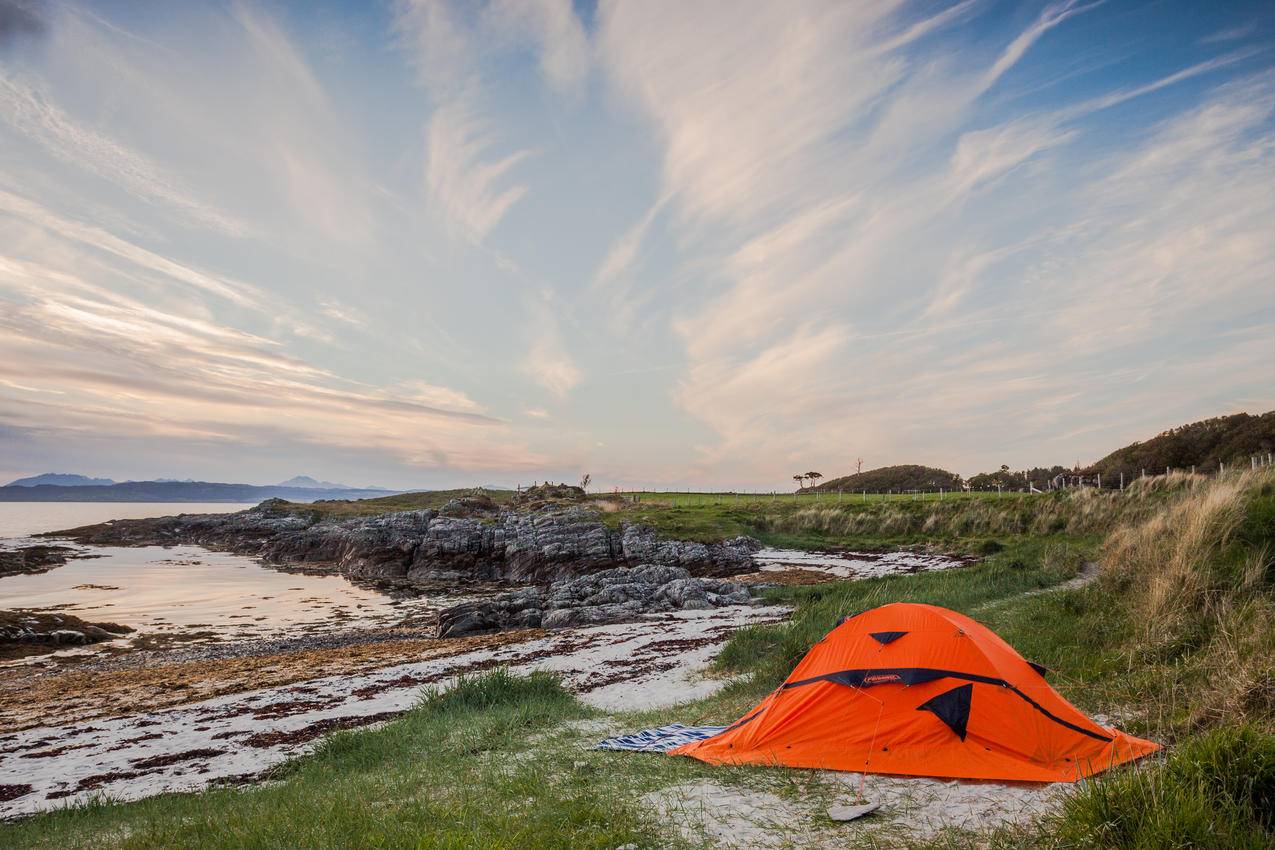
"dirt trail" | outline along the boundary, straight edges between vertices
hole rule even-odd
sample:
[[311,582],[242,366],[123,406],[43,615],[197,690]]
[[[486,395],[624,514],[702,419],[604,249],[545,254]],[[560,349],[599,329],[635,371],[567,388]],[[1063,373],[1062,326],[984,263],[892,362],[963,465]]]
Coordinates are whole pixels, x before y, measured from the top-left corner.
[[986,602],[970,610],[969,614],[974,615],[1022,599],[1040,595],[1082,588],[1090,584],[1096,580],[1100,572],[1100,567],[1097,562],[1089,561],[1084,564],[1079,572],[1073,577],[1061,583],[1044,588],[1033,589],[1019,594]]

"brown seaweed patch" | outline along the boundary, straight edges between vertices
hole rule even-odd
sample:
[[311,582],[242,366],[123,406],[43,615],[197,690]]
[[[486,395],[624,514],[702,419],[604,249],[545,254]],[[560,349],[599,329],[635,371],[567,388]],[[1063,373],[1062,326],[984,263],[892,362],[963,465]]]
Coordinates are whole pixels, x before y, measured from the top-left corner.
[[283,745],[294,745],[304,743],[331,732],[364,726],[393,719],[404,712],[388,711],[367,715],[324,719],[297,730],[260,732],[244,740],[245,744],[257,748],[267,748]]
[[30,784],[0,784],[0,802],[5,802],[13,800],[32,792],[33,788]]
[[180,762],[213,757],[224,754],[226,750],[202,748],[167,754],[131,761],[131,766],[141,770],[150,770],[168,766]]

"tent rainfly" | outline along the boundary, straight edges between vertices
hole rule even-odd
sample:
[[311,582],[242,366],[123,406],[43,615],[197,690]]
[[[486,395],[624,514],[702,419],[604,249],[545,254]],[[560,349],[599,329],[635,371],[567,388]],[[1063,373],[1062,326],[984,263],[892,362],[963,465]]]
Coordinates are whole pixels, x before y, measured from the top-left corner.
[[803,658],[786,681],[746,715],[720,734],[670,751],[712,763],[758,764],[937,777],[1045,782],[1074,781],[1158,750],[1159,745],[1095,723],[1056,692],[1044,678],[1045,669],[1027,661],[999,636],[967,616],[930,604],[894,603],[845,618]]

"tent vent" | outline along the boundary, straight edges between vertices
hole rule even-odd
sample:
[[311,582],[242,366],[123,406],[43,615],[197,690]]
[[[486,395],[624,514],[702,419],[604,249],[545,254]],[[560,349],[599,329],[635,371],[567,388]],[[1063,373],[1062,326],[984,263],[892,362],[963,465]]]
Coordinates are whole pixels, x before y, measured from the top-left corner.
[[883,632],[870,633],[870,636],[882,645],[886,645],[907,634],[907,631],[885,631]]
[[967,734],[967,727],[971,704],[973,684],[971,683],[953,689],[936,696],[919,706],[917,710],[924,711],[931,711],[964,741]]
[[1028,661],[1027,663],[1039,674],[1043,676],[1047,673],[1048,669],[1043,665],[1039,664],[1035,662]]

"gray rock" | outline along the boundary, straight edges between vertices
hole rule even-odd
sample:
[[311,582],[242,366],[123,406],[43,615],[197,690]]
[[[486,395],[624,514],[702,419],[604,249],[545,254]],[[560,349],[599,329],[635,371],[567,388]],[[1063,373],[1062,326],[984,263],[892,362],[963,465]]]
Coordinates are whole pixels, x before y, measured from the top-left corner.
[[[475,581],[506,581],[541,584],[580,577],[591,578],[592,584],[563,590],[581,601],[613,584],[662,584],[693,576],[726,576],[752,570],[751,555],[761,544],[747,537],[712,544],[662,539],[648,526],[633,524],[610,530],[588,506],[551,504],[529,511],[502,510],[473,496],[447,503],[442,512],[430,510],[407,511],[366,518],[336,519],[270,501],[236,514],[190,515],[137,520],[120,520],[64,533],[81,542],[102,545],[167,545],[185,543],[257,557],[274,564],[332,568],[348,576],[420,583]],[[611,591],[597,604],[616,604],[634,596],[635,590]],[[630,567],[650,572],[635,579],[627,571]]]
[[654,564],[645,564],[633,569],[631,573],[633,580],[647,584],[662,585],[675,580],[690,578],[690,572],[683,567]]
[[751,597],[747,588],[737,583],[711,578],[694,578],[683,568],[658,565],[642,565],[635,568],[616,568],[552,583],[545,592],[531,587],[489,600],[465,603],[443,611],[440,615],[440,637],[451,637],[525,627],[561,628],[622,622],[635,619],[646,613],[679,610],[698,610],[728,605],[749,604]]

